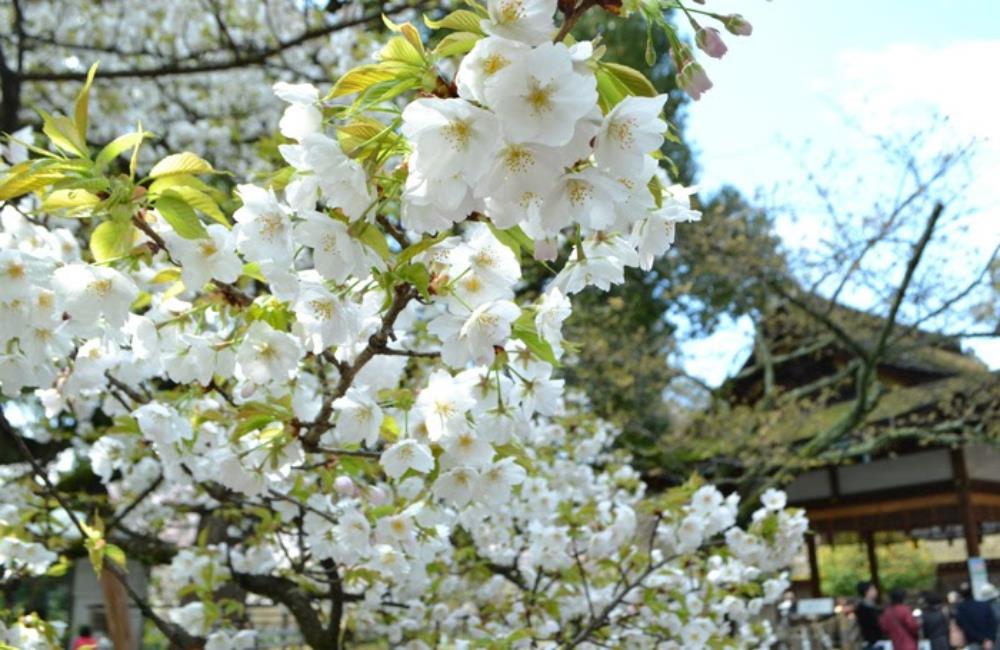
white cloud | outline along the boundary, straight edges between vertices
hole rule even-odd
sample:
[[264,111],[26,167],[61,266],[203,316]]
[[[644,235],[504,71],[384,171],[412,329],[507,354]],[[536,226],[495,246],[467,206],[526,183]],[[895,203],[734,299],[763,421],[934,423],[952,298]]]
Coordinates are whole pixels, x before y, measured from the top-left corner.
[[938,48],[909,44],[895,44],[876,51],[846,51],[839,54],[837,64],[839,74],[836,85],[842,105],[856,115],[862,126],[877,132],[925,127],[929,116],[939,114],[947,117],[956,136],[989,140],[993,149],[1000,143],[1000,121],[997,117],[999,95],[995,83],[989,78],[996,61],[1000,60],[1000,40],[960,41]]

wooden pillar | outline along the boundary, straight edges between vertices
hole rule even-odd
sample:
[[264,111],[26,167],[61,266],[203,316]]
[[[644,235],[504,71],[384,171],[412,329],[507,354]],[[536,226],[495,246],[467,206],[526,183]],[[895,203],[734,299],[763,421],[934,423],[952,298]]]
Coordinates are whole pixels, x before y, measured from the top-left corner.
[[817,544],[818,533],[807,533],[806,537],[810,575],[809,581],[810,593],[811,597],[817,597],[821,596],[821,577],[818,563]]
[[956,492],[958,497],[959,509],[966,545],[967,557],[980,557],[979,532],[979,527],[972,507],[967,469],[962,448],[951,449],[951,462]]
[[133,650],[133,645],[129,623],[128,596],[122,584],[108,571],[103,571],[99,578],[103,593],[108,631],[115,650]]
[[881,593],[881,584],[879,576],[878,560],[876,550],[875,535],[873,531],[864,531],[863,536],[866,547],[871,580]]

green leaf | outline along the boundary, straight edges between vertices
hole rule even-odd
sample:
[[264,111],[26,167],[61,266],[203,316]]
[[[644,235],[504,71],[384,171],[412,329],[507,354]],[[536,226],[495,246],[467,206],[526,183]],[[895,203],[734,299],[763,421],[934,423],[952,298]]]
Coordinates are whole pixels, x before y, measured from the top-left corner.
[[162,196],[174,196],[181,199],[191,207],[195,209],[199,210],[217,222],[227,227],[231,227],[231,225],[223,212],[214,199],[204,192],[196,188],[185,185],[177,185],[163,191]]
[[249,277],[262,283],[267,283],[266,279],[262,274],[259,263],[255,262],[252,262],[244,264],[241,274],[242,275]]
[[211,165],[206,161],[197,155],[190,152],[185,152],[177,154],[169,155],[155,165],[149,174],[149,178],[157,178],[179,174],[195,174],[206,173],[214,171]]
[[421,241],[409,246],[400,253],[397,259],[397,265],[403,265],[413,258],[446,238],[450,233],[446,231],[434,236],[425,236]]
[[534,241],[524,233],[522,229],[518,226],[502,230],[495,227],[492,223],[488,223],[488,226],[495,237],[503,244],[512,250],[519,259],[523,251],[527,251],[529,255],[534,255]]
[[337,80],[327,97],[329,99],[359,93],[378,83],[396,79],[398,72],[391,67],[374,64],[369,64],[356,67],[346,73]]
[[56,172],[43,171],[30,173],[18,173],[10,174],[0,185],[0,201],[5,201],[46,187],[63,178],[63,174]]
[[113,544],[108,544],[104,550],[106,557],[123,569],[127,569],[127,562],[125,553],[121,548]]
[[[142,140],[138,140],[135,144],[130,157],[129,172],[130,178],[134,179],[136,174],[139,153],[142,142]],[[143,132],[141,121],[137,121],[137,132]]]
[[535,327],[533,315],[529,312],[523,312],[514,324],[512,330],[512,337],[524,342],[529,351],[540,359],[556,367],[560,365],[549,343],[538,334]]
[[103,192],[108,192],[111,188],[111,184],[110,180],[104,177],[92,178],[64,177],[51,186],[51,191],[60,190],[85,190],[93,194],[99,194]]
[[403,63],[416,66],[423,66],[425,62],[422,47],[419,51],[406,37],[398,36],[390,39],[378,54],[379,61],[391,61]]
[[86,213],[77,216],[91,216],[92,209],[101,202],[100,198],[94,194],[84,189],[60,189],[52,192],[45,197],[41,206],[43,210],[52,211],[64,210],[71,214],[80,213]]
[[59,560],[48,568],[44,575],[54,577],[63,577],[67,572],[71,565],[67,557],[63,556],[60,556]]
[[95,572],[99,575],[102,573],[105,547],[103,540],[97,540],[87,539],[85,543],[91,563]]
[[91,87],[98,68],[98,63],[95,62],[88,71],[86,82],[77,97],[75,103],[75,125],[80,141],[85,143],[88,125],[88,115],[89,93]]
[[195,213],[182,196],[176,193],[176,189],[171,189],[164,192],[156,201],[154,205],[159,212],[171,226],[177,234],[186,239],[195,239],[207,237],[207,232]]
[[407,22],[400,24],[394,22],[383,14],[382,17],[384,23],[392,32],[401,33],[403,37],[421,57],[422,60],[424,54],[424,47],[418,31],[411,23]]
[[430,300],[429,287],[431,277],[429,272],[423,264],[412,263],[404,266],[396,271],[396,274],[402,279],[416,287],[422,297],[426,300]]
[[81,140],[73,121],[63,115],[52,115],[40,109],[38,111],[43,120],[43,131],[53,145],[64,152],[74,154],[83,158],[87,157],[87,150],[85,142]]
[[217,191],[209,185],[197,177],[185,174],[178,174],[159,178],[149,185],[148,190],[149,195],[153,197],[160,195],[169,188],[175,188],[181,186],[191,187],[207,194],[217,194]]
[[464,32],[471,32],[480,35],[486,35],[481,26],[481,18],[475,13],[471,11],[463,9],[459,9],[452,12],[443,18],[435,21],[424,16],[423,18],[426,25],[432,29],[449,29]]
[[477,34],[470,32],[453,32],[444,37],[432,51],[437,57],[445,58],[465,54],[472,49],[481,37]]
[[386,240],[385,235],[380,229],[370,224],[365,225],[356,238],[374,250],[382,259],[387,260],[391,259],[391,253]]
[[97,226],[91,235],[89,247],[92,254],[97,262],[106,262],[124,256],[131,250],[136,228],[127,220],[107,220]]
[[611,73],[604,69],[599,67],[595,72],[595,76],[597,84],[599,106],[605,115],[627,95],[623,84],[614,77]]
[[153,137],[153,134],[149,132],[138,131],[120,136],[105,146],[98,154],[95,160],[96,165],[100,168],[106,167],[116,158],[123,153],[132,149],[140,144],[144,139]]
[[601,67],[607,71],[625,88],[628,95],[647,97],[655,97],[658,93],[656,89],[650,81],[639,71],[627,66],[621,64],[608,62],[609,63],[602,63]]

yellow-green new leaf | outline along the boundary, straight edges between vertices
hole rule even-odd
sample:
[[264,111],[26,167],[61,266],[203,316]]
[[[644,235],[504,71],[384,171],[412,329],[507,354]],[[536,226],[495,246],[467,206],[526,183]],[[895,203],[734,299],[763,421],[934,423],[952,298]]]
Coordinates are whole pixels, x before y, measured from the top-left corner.
[[155,202],[155,206],[159,213],[171,226],[177,234],[186,239],[196,239],[206,237],[207,232],[194,211],[184,200],[172,189],[167,191]]
[[397,36],[390,39],[384,47],[379,51],[378,58],[381,61],[389,61],[402,63],[417,66],[421,66],[425,64],[422,46],[419,50],[406,38],[401,36]]
[[452,12],[440,20],[433,20],[424,16],[424,21],[427,26],[432,29],[449,29],[462,32],[471,32],[480,35],[484,35],[481,25],[482,18],[470,10],[460,9]]
[[131,222],[126,220],[110,220],[102,222],[91,234],[89,249],[97,262],[104,262],[124,256],[131,250],[136,230]]
[[602,63],[601,67],[609,71],[627,90],[630,95],[646,97],[655,97],[658,93],[656,89],[650,81],[640,72],[628,66],[609,62],[607,63]]
[[138,131],[120,136],[105,146],[97,155],[95,162],[98,167],[105,167],[120,155],[134,148],[145,139],[154,136],[149,132]]
[[202,212],[215,221],[227,227],[231,225],[223,212],[215,201],[209,195],[202,191],[193,187],[185,185],[178,185],[162,191],[162,197],[168,197],[173,196],[180,199],[193,208]]
[[453,32],[444,37],[433,50],[434,55],[443,58],[467,54],[481,38],[479,34],[463,31],[461,32]]
[[411,23],[407,22],[400,24],[394,22],[383,14],[382,17],[384,24],[393,32],[401,33],[413,48],[423,57],[424,53],[424,47],[418,31]]
[[385,236],[380,229],[370,224],[366,224],[357,237],[361,241],[376,252],[382,259],[387,260],[391,258],[391,253],[388,247]]
[[75,103],[75,119],[76,129],[81,142],[86,142],[86,137],[88,125],[88,116],[89,92],[98,68],[98,63],[95,62],[88,71],[86,82],[77,97]]
[[91,216],[92,209],[101,202],[100,198],[91,192],[84,189],[60,189],[49,193],[42,202],[42,209],[48,211],[55,211],[64,210],[74,216]]
[[113,544],[107,544],[105,548],[105,556],[121,568],[126,569],[127,562],[125,552],[119,547]]
[[64,152],[76,155],[80,157],[87,157],[87,150],[86,143],[80,136],[73,121],[63,115],[52,115],[39,108],[39,113],[43,120],[43,131],[53,145]]
[[397,78],[398,71],[390,67],[376,64],[368,64],[354,68],[346,73],[337,80],[327,97],[329,99],[359,93],[378,83]]
[[211,164],[195,154],[187,152],[177,154],[169,155],[156,164],[150,172],[149,178],[157,178],[179,174],[197,174],[206,173],[214,171]]
[[63,178],[63,174],[56,172],[44,171],[40,172],[29,172],[9,174],[0,184],[0,201],[5,201],[49,186]]

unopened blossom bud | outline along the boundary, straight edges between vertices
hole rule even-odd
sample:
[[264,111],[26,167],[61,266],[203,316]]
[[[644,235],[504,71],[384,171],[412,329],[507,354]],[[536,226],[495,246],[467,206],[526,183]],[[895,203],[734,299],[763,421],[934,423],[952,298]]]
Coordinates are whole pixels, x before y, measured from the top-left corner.
[[388,502],[388,498],[386,493],[382,488],[375,486],[369,489],[367,494],[369,503],[374,506],[382,505]]
[[716,58],[722,58],[728,50],[717,29],[710,27],[706,28],[699,28],[696,34],[696,43],[699,48],[711,57]]
[[753,27],[751,23],[738,14],[732,14],[724,17],[724,23],[726,30],[735,35],[748,36],[752,34]]
[[342,496],[349,497],[355,495],[357,490],[355,485],[351,478],[347,476],[342,475],[335,478],[334,483],[334,488],[336,492]]
[[690,96],[695,100],[699,100],[702,94],[710,89],[713,85],[701,65],[692,60],[685,65],[677,75],[678,85]]
[[550,239],[543,240],[536,240],[534,248],[534,258],[538,261],[554,261],[557,257],[558,249],[555,241]]

